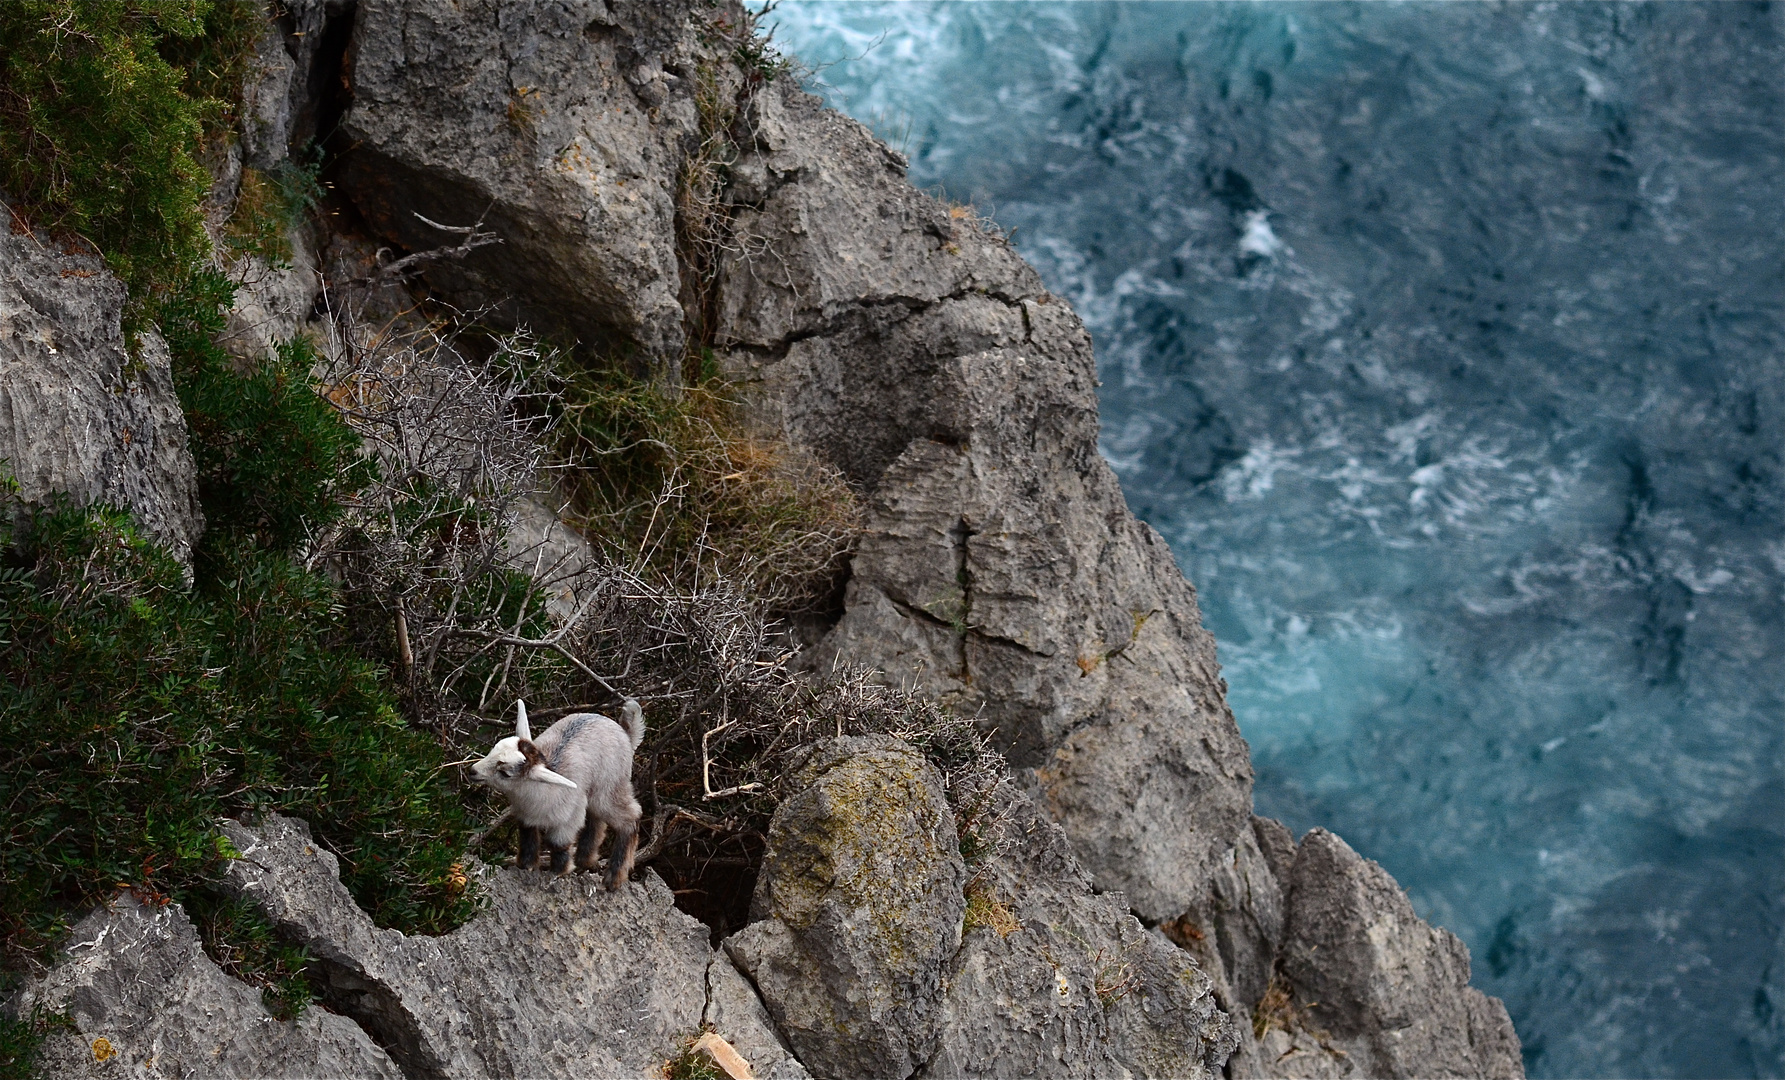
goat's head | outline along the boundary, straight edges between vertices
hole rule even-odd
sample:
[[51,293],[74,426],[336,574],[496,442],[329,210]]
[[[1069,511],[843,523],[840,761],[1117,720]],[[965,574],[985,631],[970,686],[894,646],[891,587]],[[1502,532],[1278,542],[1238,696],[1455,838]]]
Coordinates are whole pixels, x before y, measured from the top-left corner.
[[474,779],[499,789],[510,789],[522,783],[539,782],[577,789],[578,785],[573,781],[549,769],[542,754],[533,743],[524,703],[517,703],[517,734],[500,740],[485,757],[471,767]]

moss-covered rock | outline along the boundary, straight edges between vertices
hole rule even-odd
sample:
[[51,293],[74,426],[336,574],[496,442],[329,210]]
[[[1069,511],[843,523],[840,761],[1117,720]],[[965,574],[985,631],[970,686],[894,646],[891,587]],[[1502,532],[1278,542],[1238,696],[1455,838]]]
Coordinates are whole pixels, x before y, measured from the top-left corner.
[[798,1056],[818,1075],[904,1078],[912,1074],[935,1050],[942,968],[958,947],[965,908],[965,868],[939,773],[913,747],[887,736],[839,738],[817,747],[786,779],[787,796],[775,814],[753,908],[757,921],[726,943],[732,958],[751,976]]

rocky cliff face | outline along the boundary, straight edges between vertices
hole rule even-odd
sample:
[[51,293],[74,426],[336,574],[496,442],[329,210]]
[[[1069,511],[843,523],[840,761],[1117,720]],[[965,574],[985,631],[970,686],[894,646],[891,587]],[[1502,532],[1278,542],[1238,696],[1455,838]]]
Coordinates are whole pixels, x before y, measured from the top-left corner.
[[[644,1072],[707,1021],[770,1075],[1520,1076],[1523,1070],[1505,1009],[1467,986],[1468,953],[1455,938],[1420,921],[1388,874],[1319,829],[1297,844],[1281,825],[1251,815],[1251,768],[1192,589],[1158,535],[1133,517],[1097,448],[1096,368],[1086,330],[993,228],[907,184],[899,157],[743,49],[741,11],[702,3],[457,4],[364,0],[355,6],[291,3],[284,51],[265,50],[248,149],[264,157],[330,107],[341,110],[341,188],[384,244],[415,252],[456,242],[441,226],[490,228],[503,243],[433,264],[425,281],[435,297],[552,328],[675,380],[689,344],[710,347],[766,424],[840,468],[864,496],[869,514],[837,620],[816,630],[810,662],[857,661],[984,719],[1019,770],[994,857],[968,875],[923,759],[895,742],[840,740],[808,758],[775,820],[750,926],[714,951],[651,875],[612,898],[490,870],[495,910],[447,938],[422,942],[372,928],[292,822],[239,833],[235,884],[323,961],[335,1007],[373,1040],[369,1049],[336,1024],[311,1036],[372,1062],[380,1051],[406,1075],[566,1075]],[[141,1050],[161,1036],[131,1036],[144,1074],[211,1068]],[[82,1037],[97,1038],[115,1013],[76,1012]],[[239,1019],[224,1015],[206,1037],[228,1046]],[[702,171],[722,143],[725,169]]]
[[27,503],[64,493],[78,503],[105,502],[130,508],[150,534],[186,559],[203,528],[194,464],[187,443],[185,421],[174,388],[166,347],[154,332],[144,333],[134,354],[127,348],[121,324],[126,288],[96,257],[32,235],[0,202],[0,282],[0,456]]

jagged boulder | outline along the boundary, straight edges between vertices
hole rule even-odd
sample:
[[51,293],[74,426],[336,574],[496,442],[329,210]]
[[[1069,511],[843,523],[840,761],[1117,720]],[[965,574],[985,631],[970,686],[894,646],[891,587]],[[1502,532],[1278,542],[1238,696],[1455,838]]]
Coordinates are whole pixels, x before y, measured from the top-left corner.
[[63,493],[79,503],[103,502],[130,509],[148,533],[185,561],[204,526],[185,421],[175,390],[166,346],[152,330],[142,333],[134,356],[127,348],[121,324],[126,288],[97,258],[32,234],[0,203],[0,251],[0,456],[29,504]]
[[714,13],[692,2],[603,0],[519,5],[488,1],[449,5],[411,0],[364,0],[357,7],[351,47],[352,104],[341,125],[351,145],[339,182],[375,230],[414,252],[452,246],[462,239],[420,219],[460,228],[480,221],[503,240],[460,261],[440,261],[429,270],[429,283],[463,306],[501,305],[517,318],[601,348],[636,350],[656,361],[680,361],[684,340],[675,226],[677,183],[686,140],[699,141],[696,92],[711,74],[690,19]]
[[1140,926],[1118,894],[1096,894],[1058,825],[1048,821],[1025,794],[1006,788],[990,795],[982,814],[990,823],[975,843],[992,853],[973,869],[963,944],[946,969],[938,1051],[920,1075],[926,1077],[1217,1077],[1237,1041],[1236,1030],[1215,999],[1213,984],[1186,952]]
[[964,908],[965,871],[940,776],[914,748],[886,736],[839,738],[820,745],[789,775],[785,798],[772,820],[748,928],[726,941],[726,950],[754,983],[800,1059],[821,1076],[908,1077],[932,1055],[936,1044],[942,971],[959,944]]
[[[414,937],[376,927],[339,882],[335,856],[313,841],[302,821],[271,816],[258,829],[227,822],[224,831],[242,854],[229,865],[227,883],[259,906],[286,935],[307,946],[320,963],[330,1006],[362,1023],[412,1077],[644,1076],[678,1052],[682,1038],[698,1034],[706,1009],[711,950],[704,925],[675,909],[668,888],[653,873],[610,894],[590,875],[555,880],[544,874],[478,867],[491,902],[489,910],[458,930],[438,938]],[[748,1026],[759,1041],[767,1019],[759,1013]]]
[[1267,1029],[1258,1049],[1262,1075],[1288,1077],[1308,1075],[1358,1077],[1523,1077],[1519,1044],[1503,1004],[1468,985],[1470,967],[1467,949],[1455,936],[1418,918],[1403,891],[1380,865],[1362,858],[1331,832],[1315,828],[1301,840],[1293,865],[1279,972],[1281,990],[1261,1019]]
[[132,1076],[141,1078],[362,1077],[402,1080],[404,1074],[382,1048],[350,1020],[319,1009],[308,1010],[296,1021],[275,1020],[263,1007],[259,991],[226,975],[202,951],[194,927],[179,904],[145,905],[126,892],[76,925],[60,962],[44,977],[28,985],[11,1007],[21,1016],[66,1014],[69,1025],[52,1027],[38,1055],[39,1075],[65,1078]]

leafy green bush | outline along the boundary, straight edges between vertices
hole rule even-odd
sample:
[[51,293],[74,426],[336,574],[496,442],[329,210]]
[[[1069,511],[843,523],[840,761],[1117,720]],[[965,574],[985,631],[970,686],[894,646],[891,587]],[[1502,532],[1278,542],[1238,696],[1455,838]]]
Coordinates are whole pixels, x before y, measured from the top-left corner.
[[280,811],[304,817],[341,859],[343,879],[378,921],[410,930],[445,930],[475,910],[453,870],[469,830],[458,798],[440,771],[441,748],[396,715],[372,665],[332,646],[339,608],[333,586],[277,553],[242,546],[214,552],[211,577],[188,589],[176,561],[141,536],[121,512],[67,508],[36,514],[25,543],[30,574],[10,573],[0,585],[0,747],[0,805],[11,807],[0,842],[0,876],[9,884],[0,903],[0,922],[14,947],[33,951],[49,943],[69,919],[125,883],[147,895],[180,898],[215,874],[228,853],[214,832],[219,815]]
[[[189,274],[157,305],[189,423],[208,528],[190,586],[172,557],[140,534],[126,513],[99,508],[54,508],[34,514],[0,583],[0,803],[12,809],[0,824],[0,927],[10,952],[38,952],[73,918],[124,883],[145,894],[191,900],[198,914],[229,912],[203,897],[226,855],[214,830],[218,816],[279,811],[303,817],[339,857],[349,890],[382,923],[413,931],[446,931],[477,907],[456,864],[470,830],[438,743],[399,716],[377,666],[354,651],[338,588],[292,561],[309,528],[339,514],[340,499],[372,476],[352,431],[310,385],[307,345],[290,344],[253,371],[239,373],[213,341],[231,292],[220,274]],[[221,930],[200,924],[211,944],[276,972],[281,961],[249,938],[230,946],[232,915]],[[287,971],[266,983],[291,1009],[301,1005]]]
[[176,387],[187,419],[207,525],[207,545],[249,537],[265,548],[291,552],[304,540],[307,528],[322,527],[339,515],[339,499],[370,481],[373,462],[358,455],[359,441],[332,405],[317,394],[309,374],[316,358],[310,340],[300,337],[286,343],[247,374],[240,372],[217,342],[234,289],[220,272],[204,268],[190,273],[157,305],[157,321],[171,352]]
[[15,0],[0,6],[0,184],[42,227],[76,232],[94,242],[139,301],[209,253],[201,208],[211,180],[197,158],[204,135],[225,130],[254,38],[264,24],[264,9],[249,0]]

